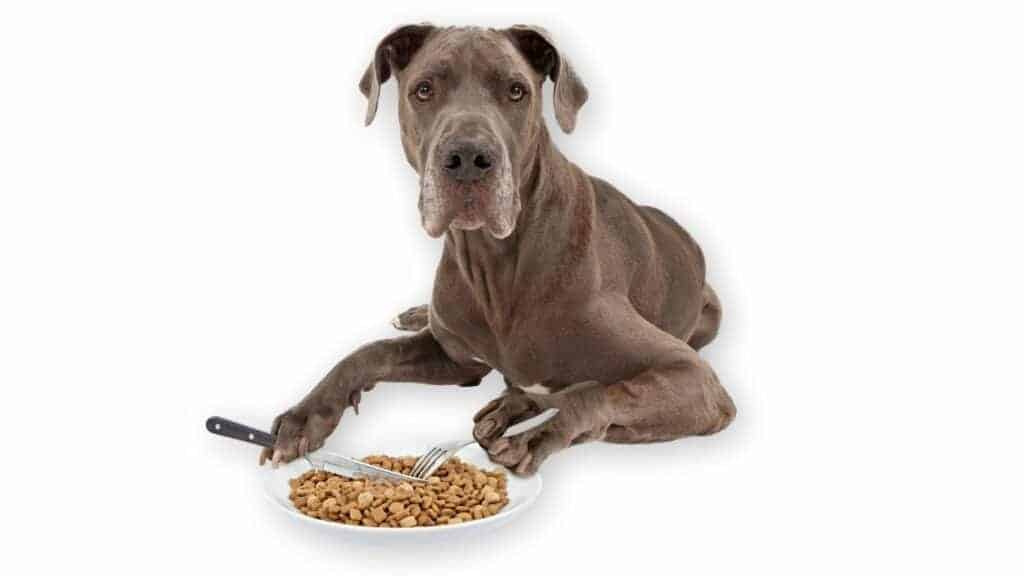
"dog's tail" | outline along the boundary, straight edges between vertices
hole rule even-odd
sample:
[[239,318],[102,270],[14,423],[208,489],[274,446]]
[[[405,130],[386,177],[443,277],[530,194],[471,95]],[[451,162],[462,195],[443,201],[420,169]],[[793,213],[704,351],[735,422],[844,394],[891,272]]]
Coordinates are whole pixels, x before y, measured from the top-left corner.
[[427,327],[429,319],[429,309],[428,305],[422,305],[408,309],[397,316],[390,322],[396,329],[406,331],[417,332]]

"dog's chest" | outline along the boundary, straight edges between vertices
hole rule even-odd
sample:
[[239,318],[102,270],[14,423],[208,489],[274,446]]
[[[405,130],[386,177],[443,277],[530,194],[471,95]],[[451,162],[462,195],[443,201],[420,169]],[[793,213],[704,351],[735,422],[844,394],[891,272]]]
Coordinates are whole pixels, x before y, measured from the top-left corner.
[[518,381],[523,370],[519,369],[518,346],[510,343],[528,338],[518,332],[517,327],[530,323],[524,316],[530,312],[501,305],[502,298],[493,287],[488,291],[470,284],[462,277],[439,274],[435,281],[435,288],[430,310],[430,328],[448,355],[458,362],[465,363],[474,361],[484,363],[501,372],[508,378]]
[[577,381],[575,376],[580,367],[572,364],[576,356],[562,354],[558,331],[549,328],[558,325],[568,325],[564,318],[565,307],[557,313],[563,318],[556,319],[551,311],[544,312],[535,307],[512,310],[496,321],[492,315],[493,311],[485,309],[472,295],[461,291],[443,291],[435,294],[430,313],[431,330],[448,355],[458,362],[481,362],[500,372],[508,384],[536,394],[551,393]]
[[586,314],[581,308],[578,292],[565,289],[566,275],[552,277],[548,272],[551,267],[539,264],[536,258],[529,259],[540,250],[535,246],[526,249],[526,254],[511,252],[498,253],[458,236],[448,242],[436,275],[430,313],[431,330],[449,356],[458,362],[482,362],[501,372],[509,383],[537,393],[555,390],[572,383],[587,369],[578,355],[560,353],[567,344],[566,332],[586,323]]
[[445,278],[439,275],[435,283],[435,290],[430,309],[430,326],[433,333],[450,357],[461,363],[472,361],[482,362],[496,369],[501,368],[504,351],[502,344],[501,330],[511,320],[507,318],[500,318],[497,328],[493,319],[497,317],[496,312],[488,310],[481,304],[476,293],[457,279]]

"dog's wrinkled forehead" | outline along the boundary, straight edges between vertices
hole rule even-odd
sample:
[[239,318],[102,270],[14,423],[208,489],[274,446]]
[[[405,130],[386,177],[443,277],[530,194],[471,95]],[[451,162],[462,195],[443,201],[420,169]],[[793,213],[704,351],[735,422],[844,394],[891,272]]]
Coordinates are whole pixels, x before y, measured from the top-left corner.
[[510,75],[522,76],[534,83],[539,82],[541,77],[528,63],[507,35],[494,30],[475,27],[461,27],[440,30],[427,39],[422,49],[417,52],[408,66],[399,75],[400,81],[408,81],[423,77],[431,77],[445,82],[451,91],[457,88],[473,88],[469,84],[483,84],[493,81],[498,81]]

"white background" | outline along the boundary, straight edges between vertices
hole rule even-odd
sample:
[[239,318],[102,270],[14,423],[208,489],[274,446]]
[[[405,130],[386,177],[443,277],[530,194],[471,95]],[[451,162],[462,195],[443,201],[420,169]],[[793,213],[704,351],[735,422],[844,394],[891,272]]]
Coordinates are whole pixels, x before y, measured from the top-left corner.
[[[166,2],[5,2],[0,9],[0,384],[3,417],[4,563],[31,567],[245,574],[293,571],[360,574],[829,573],[900,572],[1020,573],[1021,498],[1021,196],[1024,192],[1024,21],[1013,2],[687,2],[662,5],[516,2]],[[555,456],[542,468],[546,489],[533,510],[499,532],[430,548],[364,548],[285,516],[261,499],[256,448],[207,435],[203,420],[214,413],[262,426],[302,396],[336,360],[363,342],[392,334],[387,320],[408,306],[426,302],[441,247],[418,227],[416,178],[399,151],[393,82],[385,87],[377,122],[363,129],[364,100],[355,87],[379,38],[397,24],[424,21],[447,24],[548,26],[591,90],[574,135],[565,136],[548,120],[560,148],[585,169],[677,218],[701,243],[726,310],[722,333],[705,352],[740,407],[736,423],[718,436],[647,446],[584,445]],[[395,441],[415,449],[468,433],[470,415],[504,386],[495,374],[476,390],[386,383],[365,398],[361,416],[347,415],[328,447],[358,456]]]

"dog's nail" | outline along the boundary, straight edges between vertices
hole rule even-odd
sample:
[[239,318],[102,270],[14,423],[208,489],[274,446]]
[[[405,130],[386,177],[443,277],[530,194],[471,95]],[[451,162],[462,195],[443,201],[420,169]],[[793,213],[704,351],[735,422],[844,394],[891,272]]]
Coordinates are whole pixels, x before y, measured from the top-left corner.
[[282,458],[282,454],[279,450],[275,449],[272,458],[271,462],[272,468],[277,469],[279,466]]

